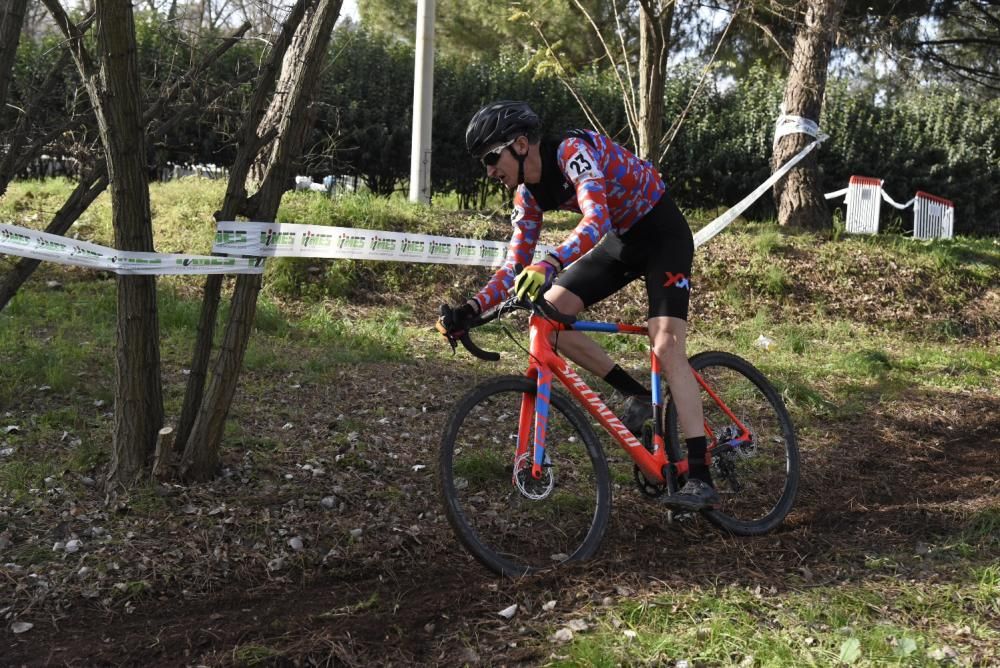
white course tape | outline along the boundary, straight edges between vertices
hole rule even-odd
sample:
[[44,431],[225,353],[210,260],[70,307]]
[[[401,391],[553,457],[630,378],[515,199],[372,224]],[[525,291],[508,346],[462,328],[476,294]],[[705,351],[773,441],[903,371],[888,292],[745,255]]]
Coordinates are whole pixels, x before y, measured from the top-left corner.
[[[301,257],[418,262],[497,267],[504,263],[508,249],[506,242],[338,227],[258,222],[219,222],[217,228],[212,256],[127,252],[12,225],[0,224],[0,253],[26,257],[124,274],[189,274],[262,273],[265,257]],[[783,115],[776,122],[775,141],[786,135],[801,132],[816,138],[736,205],[694,234],[695,247],[700,246],[723,230],[827,137],[813,121],[802,117]],[[538,245],[533,253],[535,263],[553,250],[552,246]]]
[[839,198],[846,195],[850,188],[844,188],[830,193],[826,193],[824,196],[827,200]]
[[775,126],[775,132],[772,146],[776,146],[779,140],[783,137],[792,134],[803,133],[823,141],[829,136],[821,132],[817,123],[809,118],[795,115],[788,115],[782,114],[777,120]]
[[694,236],[694,243],[696,248],[704,244],[723,230],[769,189],[827,137],[821,133],[821,136],[804,148],[770,176],[769,178],[733,207],[698,231]]
[[258,258],[219,257],[145,252],[126,252],[80,240],[75,240],[60,236],[7,224],[0,224],[0,253],[25,257],[123,274],[207,274],[240,273],[256,274],[263,272],[263,261]]
[[[499,266],[504,262],[508,248],[506,242],[350,228],[295,224],[254,222],[220,222],[217,226],[216,237],[213,252],[224,254],[247,255],[258,257],[302,257],[440,263],[462,265]],[[539,244],[535,250],[535,261],[539,260],[554,247]]]
[[894,207],[901,210],[910,207],[914,203],[916,198],[913,198],[904,204],[900,204],[896,202],[882,190],[881,193],[882,199],[889,204]]

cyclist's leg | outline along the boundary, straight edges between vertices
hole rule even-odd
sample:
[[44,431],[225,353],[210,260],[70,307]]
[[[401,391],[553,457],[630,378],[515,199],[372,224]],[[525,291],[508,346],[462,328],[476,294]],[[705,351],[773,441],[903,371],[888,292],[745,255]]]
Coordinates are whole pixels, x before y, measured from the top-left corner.
[[650,339],[670,389],[672,398],[677,408],[680,423],[686,438],[704,437],[703,410],[699,394],[699,388],[691,369],[686,351],[686,321],[678,317],[661,317],[650,317],[648,324]]
[[707,446],[699,386],[692,373],[686,354],[686,329],[690,292],[690,278],[694,249],[692,234],[682,213],[665,194],[649,217],[655,224],[640,229],[641,237],[636,244],[646,251],[645,260],[646,289],[649,300],[649,331],[651,343],[670,386],[672,400],[676,406],[687,448],[688,482],[680,491],[664,500],[669,504],[693,510],[702,509],[718,502],[706,461]]
[[[561,312],[575,316],[585,308],[594,304],[613,294],[640,275],[631,271],[620,260],[622,241],[616,235],[606,235],[599,245],[586,255],[569,266],[546,293],[545,298],[555,305]],[[604,379],[616,364],[602,347],[583,332],[561,332],[558,336],[558,349],[577,364]]]
[[[583,332],[566,331],[558,333],[558,346],[559,350],[577,364],[602,378],[610,372],[615,363],[603,348]],[[554,285],[545,293],[545,298],[562,313],[575,316],[584,309],[584,302],[580,297],[562,286]]]

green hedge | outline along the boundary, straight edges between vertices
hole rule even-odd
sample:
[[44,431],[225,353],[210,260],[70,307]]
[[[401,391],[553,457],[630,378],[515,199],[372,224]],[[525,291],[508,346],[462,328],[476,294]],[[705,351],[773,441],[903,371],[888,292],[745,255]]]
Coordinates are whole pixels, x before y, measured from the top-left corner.
[[[818,152],[825,192],[843,188],[852,174],[884,178],[889,195],[905,202],[919,189],[956,201],[956,232],[965,234],[1000,235],[1000,107],[1000,99],[977,103],[956,87],[916,87],[896,98],[884,99],[847,81],[832,80],[820,125],[831,137]],[[405,189],[409,174],[413,73],[413,48],[361,30],[337,28],[331,41],[331,60],[320,83],[315,125],[300,171],[320,178],[329,174],[352,174],[378,195]],[[758,66],[727,88],[709,86],[698,95],[660,165],[681,207],[710,209],[735,203],[768,177],[773,126],[784,85],[783,77]],[[485,60],[438,59],[436,63],[432,158],[432,189],[466,208],[484,207],[487,197],[500,195],[498,186],[486,182],[481,166],[464,151],[464,131],[469,117],[482,103],[499,98],[527,99],[541,113],[549,131],[589,125],[566,86],[552,76],[540,76],[526,53],[510,51]],[[150,142],[150,165],[171,161],[228,164],[234,154],[234,115],[207,111]],[[152,92],[195,57],[190,42],[150,21],[140,20],[138,33],[143,74]],[[573,83],[613,137],[630,144],[618,84],[610,72],[594,70],[574,73]],[[39,78],[58,51],[51,44],[21,43],[11,103],[18,104],[30,87],[21,83]],[[673,69],[668,80],[665,99],[667,124],[685,111],[700,74],[700,67]],[[256,67],[260,46],[244,42],[213,67],[210,79],[221,80]],[[64,88],[49,101],[54,119],[80,102],[68,67]],[[747,215],[757,218],[774,217],[774,203],[766,195]],[[250,89],[246,84],[225,101],[231,110],[242,109]],[[211,46],[218,35],[206,38]]]
[[[873,92],[853,89],[849,81],[831,81],[821,126],[831,137],[819,152],[823,187],[826,193],[844,187],[852,174],[885,178],[887,192],[898,201],[907,201],[919,189],[956,201],[956,232],[966,234],[1000,234],[1000,214],[990,202],[1000,201],[1000,102],[974,103],[954,88],[918,88],[897,99],[877,101]],[[314,156],[310,163],[338,173],[358,174],[375,192],[386,193],[403,188],[409,175],[410,111],[412,100],[412,49],[360,32],[336,31],[333,50],[339,55],[324,79],[324,113],[316,133],[336,140]],[[753,67],[746,77],[725,89],[707,86],[695,100],[661,164],[676,199],[685,207],[710,208],[734,204],[768,177],[774,123],[785,83],[781,76]],[[464,152],[464,131],[468,118],[484,102],[502,97],[529,100],[542,115],[550,131],[587,125],[586,119],[566,87],[553,77],[536,77],[525,54],[506,53],[487,61],[436,61],[431,186],[436,193],[457,192],[459,206],[480,206],[491,187],[483,177],[482,168]],[[625,144],[630,144],[617,83],[607,72],[577,73],[573,82],[612,135]],[[672,71],[666,89],[666,119],[679,118],[688,104],[700,73],[697,67]],[[752,218],[774,217],[774,202],[766,195],[748,212]]]

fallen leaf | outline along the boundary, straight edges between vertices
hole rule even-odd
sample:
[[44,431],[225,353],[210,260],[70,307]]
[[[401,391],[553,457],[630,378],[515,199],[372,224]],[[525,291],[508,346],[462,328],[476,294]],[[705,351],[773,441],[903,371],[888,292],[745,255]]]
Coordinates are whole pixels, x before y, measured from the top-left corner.
[[841,644],[839,656],[839,662],[850,665],[856,662],[861,656],[861,646],[860,641],[856,638],[849,638]]

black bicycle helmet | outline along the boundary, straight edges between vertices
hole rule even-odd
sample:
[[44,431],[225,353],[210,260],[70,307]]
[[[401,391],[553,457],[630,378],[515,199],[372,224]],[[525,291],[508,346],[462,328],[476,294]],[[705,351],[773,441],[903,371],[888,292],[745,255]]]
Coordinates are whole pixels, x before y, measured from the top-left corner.
[[471,119],[466,130],[466,142],[469,153],[478,158],[490,151],[522,134],[533,138],[541,124],[540,118],[526,102],[501,100],[489,104],[480,109]]

